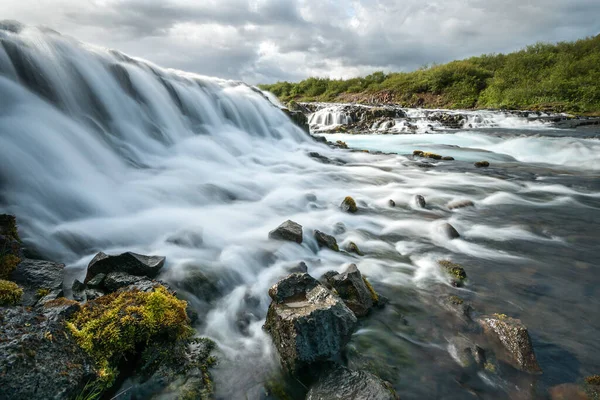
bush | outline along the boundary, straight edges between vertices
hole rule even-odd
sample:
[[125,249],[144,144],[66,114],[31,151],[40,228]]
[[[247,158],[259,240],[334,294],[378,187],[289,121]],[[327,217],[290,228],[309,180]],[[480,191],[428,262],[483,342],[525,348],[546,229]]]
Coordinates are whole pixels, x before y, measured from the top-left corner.
[[21,298],[23,294],[23,290],[14,282],[4,280],[0,280],[0,306],[14,305],[20,302]]
[[162,286],[157,286],[153,292],[143,292],[136,290],[110,294],[87,303],[67,324],[80,346],[95,360],[100,380],[109,388],[117,375],[117,366],[127,356],[138,352],[151,342],[170,342],[185,339],[191,336],[193,332],[186,314],[186,302],[178,299]]

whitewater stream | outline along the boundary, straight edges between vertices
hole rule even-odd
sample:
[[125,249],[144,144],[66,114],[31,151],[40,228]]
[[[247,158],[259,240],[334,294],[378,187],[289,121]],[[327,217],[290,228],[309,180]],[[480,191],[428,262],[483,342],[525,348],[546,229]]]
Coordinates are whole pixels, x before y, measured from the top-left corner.
[[[404,135],[323,134],[329,141],[344,140],[350,148],[394,154],[373,154],[336,149],[319,143],[292,122],[267,95],[247,85],[162,68],[118,52],[84,44],[51,31],[0,22],[0,213],[16,214],[29,253],[65,264],[79,277],[98,250],[113,254],[129,251],[167,256],[167,264],[160,278],[172,284],[198,313],[198,332],[217,341],[220,361],[214,372],[217,397],[223,399],[266,399],[265,383],[279,372],[275,351],[262,327],[270,300],[266,291],[302,260],[312,276],[319,277],[328,270],[342,271],[352,262],[391,303],[364,319],[349,345],[345,360],[350,367],[371,369],[393,384],[402,399],[500,399],[531,393],[534,398],[544,398],[550,386],[579,380],[600,370],[600,245],[600,130],[559,130],[542,123],[491,112],[474,113],[471,128]],[[521,319],[529,329],[543,375],[531,376],[504,366],[502,375],[485,370],[470,373],[457,362],[448,341],[462,330],[459,322],[439,304],[439,296],[455,293],[470,301],[478,314],[501,312]],[[311,233],[316,229],[335,235],[342,249],[353,240],[366,255],[362,257],[319,249]],[[289,218],[304,227],[304,244],[269,241],[267,233]],[[454,288],[435,264],[441,258],[463,264],[470,280],[464,288]],[[455,157],[455,162],[412,159],[414,149]],[[359,214],[343,213],[338,206],[348,194],[358,200]],[[449,241],[437,228],[449,221],[462,236]],[[446,206],[450,201],[471,199],[475,206],[451,211]],[[427,208],[420,208],[413,202],[416,194],[426,197]],[[475,169],[473,161],[488,160],[491,168]],[[313,151],[334,161],[327,164],[308,154]]]

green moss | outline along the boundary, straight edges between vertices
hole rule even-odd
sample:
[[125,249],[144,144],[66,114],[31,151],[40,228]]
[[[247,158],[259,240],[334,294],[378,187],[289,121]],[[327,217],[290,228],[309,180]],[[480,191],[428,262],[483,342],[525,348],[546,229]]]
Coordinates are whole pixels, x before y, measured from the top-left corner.
[[594,375],[592,376],[586,377],[585,380],[587,384],[596,386],[600,386],[600,375]]
[[466,273],[463,267],[459,264],[454,263],[448,260],[442,260],[437,262],[443,269],[446,273],[452,277],[457,285],[462,285],[464,281],[467,277]]
[[349,148],[346,142],[339,140],[337,140],[336,143],[339,147],[343,149],[347,149]]
[[346,196],[348,197],[345,197],[342,203],[342,208],[346,211],[351,212],[349,213],[354,213],[358,211],[358,208],[355,201],[351,196]]
[[37,296],[41,298],[47,296],[50,292],[50,290],[45,288],[41,288],[36,291]]
[[489,362],[486,362],[484,365],[484,369],[489,372],[494,373],[496,373],[496,367],[493,363]]
[[501,320],[505,320],[509,318],[506,314],[505,314],[495,313],[497,314],[493,314],[497,319]]
[[424,152],[420,150],[414,150],[413,152],[413,156],[423,156]]
[[435,153],[427,152],[423,152],[421,156],[427,158],[436,159],[434,160],[439,160],[443,157],[440,155]]
[[364,275],[363,277],[362,277],[365,284],[371,295],[373,302],[377,304],[379,301],[379,297],[378,295],[371,284],[370,283]]
[[23,294],[23,290],[14,282],[4,280],[0,280],[0,306],[10,305],[14,305],[20,302],[21,298]]
[[21,262],[20,258],[12,254],[0,254],[0,279],[8,279],[13,271],[14,271],[17,265]]
[[464,300],[462,298],[452,295],[454,296],[450,296],[449,299],[450,303],[457,305],[461,305],[464,304]]
[[169,342],[187,338],[193,333],[186,312],[187,302],[178,299],[162,286],[158,285],[153,292],[143,292],[136,290],[106,295],[87,303],[67,324],[79,344],[95,361],[99,379],[107,388],[112,385],[117,375],[117,366],[127,355],[134,354],[139,347],[152,342]]
[[357,254],[357,255],[362,256],[364,255],[360,250],[358,246],[353,242],[349,242],[351,243],[348,246],[347,251],[350,252]]

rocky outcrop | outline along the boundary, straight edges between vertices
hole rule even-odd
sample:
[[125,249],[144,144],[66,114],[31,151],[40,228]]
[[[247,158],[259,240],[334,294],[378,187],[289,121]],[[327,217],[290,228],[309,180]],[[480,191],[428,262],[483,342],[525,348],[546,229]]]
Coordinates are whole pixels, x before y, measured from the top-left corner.
[[306,400],[328,400],[332,399],[345,400],[353,400],[357,399],[372,400],[395,400],[399,399],[391,385],[371,373],[364,371],[353,371],[347,368],[340,366],[336,366],[326,373],[322,375],[318,381],[311,387],[306,397]]
[[334,295],[326,288],[308,274],[296,274],[291,275],[275,284],[269,291],[269,295],[272,299],[266,319],[265,328],[271,336],[279,355],[281,363],[285,370],[293,374],[300,374],[308,366],[315,363],[328,360],[339,355],[343,348],[348,342],[357,322],[355,315],[344,303],[340,298]]
[[64,269],[64,264],[60,264],[48,261],[40,260],[23,259],[17,266],[10,276],[10,279],[22,287],[24,292],[22,301],[22,305],[27,306],[33,306],[43,297],[51,293],[55,293],[58,297],[62,292],[62,288]]
[[333,236],[326,234],[318,230],[314,230],[314,237],[317,242],[318,246],[321,248],[328,248],[332,250],[337,252],[339,251],[339,247],[336,240]]
[[288,220],[283,223],[277,228],[269,233],[269,238],[272,239],[277,240],[292,241],[300,244],[303,240],[302,227],[301,225],[291,220]]
[[354,312],[357,317],[361,317],[367,315],[372,307],[375,305],[378,300],[377,294],[373,291],[372,287],[367,286],[367,281],[361,274],[356,265],[352,263],[343,274],[334,273],[328,273],[325,277],[327,282],[337,293],[344,301],[347,306]]
[[480,168],[486,168],[490,166],[490,163],[487,161],[479,161],[474,163],[475,167]]
[[107,274],[114,272],[123,272],[131,275],[140,276],[146,276],[151,278],[156,277],[164,265],[165,261],[165,257],[157,256],[149,256],[128,252],[114,256],[99,252],[92,260],[88,266],[86,277],[84,282],[86,283],[100,273]]
[[51,319],[40,310],[23,307],[0,308],[0,388],[0,398],[15,400],[48,399],[70,399],[80,394],[87,382],[93,381],[96,377],[92,359],[80,348],[64,326],[64,322],[59,317],[61,313],[51,314],[53,307],[64,307],[60,304],[50,304],[42,310],[56,317]]
[[509,317],[503,314],[492,314],[494,315],[484,316],[476,321],[483,327],[485,333],[498,340],[507,351],[514,365],[518,368],[526,372],[533,373],[541,373],[541,369],[538,364],[527,328],[522,323],[520,320]]

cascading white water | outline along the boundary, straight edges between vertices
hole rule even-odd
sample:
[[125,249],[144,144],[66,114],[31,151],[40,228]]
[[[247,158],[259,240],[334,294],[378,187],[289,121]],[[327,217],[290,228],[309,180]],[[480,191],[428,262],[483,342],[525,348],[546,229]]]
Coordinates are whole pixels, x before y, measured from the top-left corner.
[[[313,277],[355,261],[374,284],[398,290],[400,303],[418,300],[413,291],[436,285],[451,287],[434,262],[441,258],[464,258],[477,267],[479,259],[486,266],[479,271],[482,280],[491,262],[517,269],[518,263],[534,264],[547,253],[534,255],[512,248],[497,251],[498,242],[517,240],[534,243],[527,251],[549,244],[567,246],[567,242],[535,225],[510,218],[531,215],[537,211],[569,204],[569,209],[589,213],[599,194],[557,183],[524,182],[511,175],[499,177],[461,170],[427,169],[408,157],[342,152],[314,142],[278,108],[276,100],[245,84],[167,70],[114,51],[86,45],[53,32],[11,23],[0,23],[0,211],[17,215],[26,244],[52,260],[67,263],[73,270],[84,267],[97,250],[115,254],[126,250],[167,256],[163,279],[179,283],[193,270],[202,271],[219,289],[211,304],[193,296],[187,297],[200,314],[199,332],[216,340],[224,356],[217,386],[224,398],[255,398],[268,371],[275,368],[270,341],[261,328],[269,301],[267,289],[300,261],[306,261]],[[587,169],[598,169],[597,139],[479,136],[475,131],[453,135],[420,135],[384,136],[330,136],[347,140],[351,146],[409,154],[416,148],[428,150],[440,143],[442,153],[467,162],[484,156],[492,161],[543,161],[541,153],[563,149],[558,165],[571,166],[573,154],[585,157]],[[362,258],[318,249],[311,233],[314,228],[332,234],[337,223],[344,223],[346,232],[335,233],[342,249],[353,240],[366,255]],[[303,245],[268,241],[268,232],[289,218],[304,226]],[[339,210],[339,204],[346,195],[354,195],[362,212],[352,216]],[[449,220],[464,236],[451,241],[438,232],[439,225]],[[477,210],[447,210],[447,202],[466,198],[473,200]],[[314,124],[344,124],[344,116],[329,112]],[[348,165],[322,164],[307,155],[314,151]],[[417,193],[427,197],[428,209],[417,208],[411,198]],[[432,363],[417,364],[404,372],[428,370]],[[402,318],[395,314],[388,322],[402,324]],[[424,111],[405,109],[408,118]],[[484,120],[499,117],[472,112]],[[356,335],[369,335],[378,329],[365,329]],[[485,219],[499,209],[497,220]],[[388,199],[394,199],[398,206],[390,209]],[[423,130],[432,122],[421,118]],[[371,341],[369,346],[376,348],[380,341]],[[392,383],[412,381],[403,377]],[[502,215],[502,205],[510,209]]]

